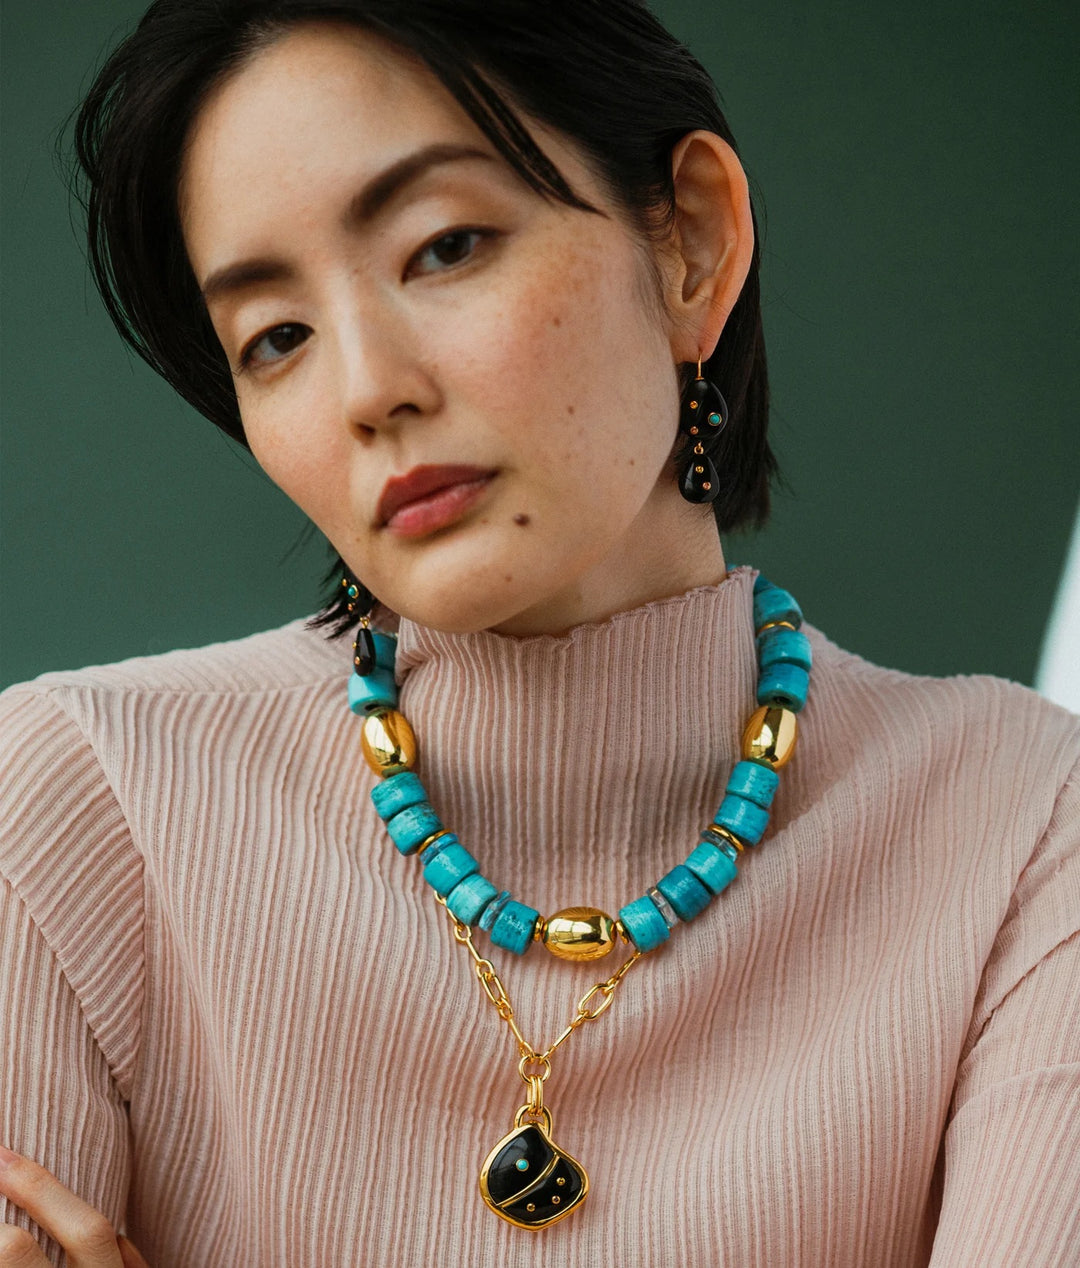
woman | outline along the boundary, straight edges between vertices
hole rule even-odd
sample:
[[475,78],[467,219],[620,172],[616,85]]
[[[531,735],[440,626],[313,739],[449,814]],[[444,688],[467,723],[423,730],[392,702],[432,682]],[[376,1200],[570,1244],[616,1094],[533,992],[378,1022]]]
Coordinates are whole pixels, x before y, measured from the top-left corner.
[[[728,569],[718,534],[766,515],[771,471],[754,218],[738,154],[701,68],[631,0],[565,5],[156,3],[92,88],[79,124],[95,269],[118,326],[187,399],[243,443],[331,540],[343,563],[319,630],[299,623],[230,644],[38,679],[4,693],[3,933],[12,1071],[4,1100],[15,1164],[0,1173],[12,1220],[38,1223],[45,1252],[79,1264],[138,1263],[124,1230],[151,1264],[714,1263],[1068,1264],[1077,1223],[1080,730],[1075,716],[997,678],[925,679],[877,667],[839,649],[750,567]],[[45,1263],[27,1233],[10,1242]]]

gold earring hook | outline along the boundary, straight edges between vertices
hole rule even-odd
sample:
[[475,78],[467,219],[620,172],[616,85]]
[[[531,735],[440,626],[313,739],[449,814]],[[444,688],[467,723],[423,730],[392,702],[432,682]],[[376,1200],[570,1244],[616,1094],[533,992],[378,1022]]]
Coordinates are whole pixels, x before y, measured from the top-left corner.
[[700,352],[697,359],[697,379],[702,379],[701,364],[702,364],[701,359]]

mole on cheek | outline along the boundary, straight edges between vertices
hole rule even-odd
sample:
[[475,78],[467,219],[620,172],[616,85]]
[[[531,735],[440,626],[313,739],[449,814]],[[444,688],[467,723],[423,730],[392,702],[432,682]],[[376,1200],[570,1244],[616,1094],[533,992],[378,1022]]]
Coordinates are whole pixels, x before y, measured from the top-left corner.
[[513,518],[515,524],[523,526],[530,524],[530,517],[524,513],[517,513]]
[[573,415],[575,413],[575,409],[574,405],[570,404],[567,407],[567,411],[569,415]]

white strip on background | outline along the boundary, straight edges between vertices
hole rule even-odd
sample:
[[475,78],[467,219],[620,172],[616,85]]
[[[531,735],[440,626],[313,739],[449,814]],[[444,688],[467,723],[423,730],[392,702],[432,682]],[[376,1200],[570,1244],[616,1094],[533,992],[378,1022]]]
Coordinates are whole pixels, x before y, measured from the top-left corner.
[[1043,696],[1080,714],[1080,509],[1079,509],[1055,603],[1044,639],[1035,687]]

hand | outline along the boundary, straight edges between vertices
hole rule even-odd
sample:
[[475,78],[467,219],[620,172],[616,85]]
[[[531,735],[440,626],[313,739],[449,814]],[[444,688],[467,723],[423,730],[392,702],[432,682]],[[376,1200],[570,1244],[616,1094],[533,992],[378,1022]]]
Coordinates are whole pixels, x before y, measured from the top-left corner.
[[[116,1233],[106,1217],[74,1194],[41,1165],[0,1146],[0,1193],[25,1210],[66,1252],[68,1268],[149,1268],[145,1259],[127,1238]],[[0,1226],[0,1268],[48,1268],[49,1263],[34,1235],[24,1229],[5,1223]]]

